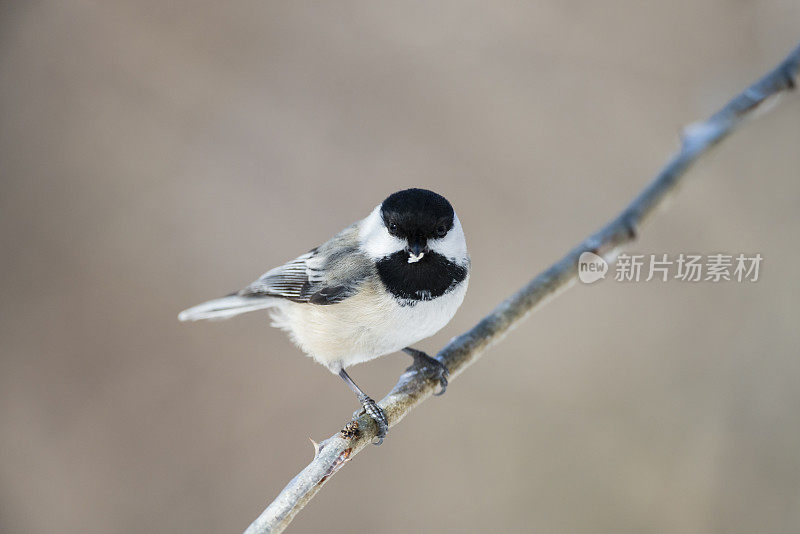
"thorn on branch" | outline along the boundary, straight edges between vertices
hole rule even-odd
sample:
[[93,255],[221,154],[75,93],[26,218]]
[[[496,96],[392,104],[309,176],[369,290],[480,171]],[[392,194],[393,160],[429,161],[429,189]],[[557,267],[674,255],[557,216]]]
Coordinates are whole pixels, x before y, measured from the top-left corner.
[[322,448],[321,444],[313,440],[313,438],[309,437],[309,439],[311,442],[314,448],[314,458],[317,458]]

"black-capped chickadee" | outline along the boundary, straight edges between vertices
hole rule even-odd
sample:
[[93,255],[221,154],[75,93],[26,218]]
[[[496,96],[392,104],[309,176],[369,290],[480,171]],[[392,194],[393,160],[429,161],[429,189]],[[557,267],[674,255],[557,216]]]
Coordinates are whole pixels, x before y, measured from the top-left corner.
[[359,398],[363,408],[378,424],[380,444],[388,429],[386,417],[378,405],[355,384],[345,370],[350,366],[401,350],[414,357],[415,365],[435,374],[441,383],[440,395],[447,386],[447,368],[437,360],[409,346],[436,333],[449,322],[464,299],[468,284],[470,263],[462,227],[450,203],[442,196],[424,189],[408,189],[391,194],[364,219],[347,228],[322,245],[286,264],[271,270],[241,291],[185,310],[179,316],[180,321],[227,318],[245,312],[267,308],[271,312],[272,324],[288,332],[292,340],[307,354],[342,378]]

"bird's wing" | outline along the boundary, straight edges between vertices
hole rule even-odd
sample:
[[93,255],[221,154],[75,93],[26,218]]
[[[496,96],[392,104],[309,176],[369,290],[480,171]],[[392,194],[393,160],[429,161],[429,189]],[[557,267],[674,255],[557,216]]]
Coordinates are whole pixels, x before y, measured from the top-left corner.
[[355,225],[348,228],[324,244],[275,269],[270,270],[237,294],[244,297],[278,297],[301,303],[324,304],[334,304],[340,302],[355,293],[361,284],[374,270],[373,264],[358,248],[358,229]]

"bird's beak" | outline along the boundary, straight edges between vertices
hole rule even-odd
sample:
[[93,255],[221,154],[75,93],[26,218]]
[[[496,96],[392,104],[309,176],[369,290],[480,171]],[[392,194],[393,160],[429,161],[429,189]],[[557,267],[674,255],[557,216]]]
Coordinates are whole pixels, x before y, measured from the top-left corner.
[[408,245],[407,250],[409,253],[408,263],[413,263],[418,261],[422,259],[424,255],[428,250],[427,243],[425,239],[417,238],[411,238]]

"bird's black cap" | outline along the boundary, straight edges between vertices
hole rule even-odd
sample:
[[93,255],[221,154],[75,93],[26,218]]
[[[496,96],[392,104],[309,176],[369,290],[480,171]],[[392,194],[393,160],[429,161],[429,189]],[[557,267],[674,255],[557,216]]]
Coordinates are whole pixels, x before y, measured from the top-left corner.
[[441,195],[426,189],[412,188],[394,193],[385,199],[381,206],[381,213],[386,226],[392,234],[402,238],[416,237],[429,238],[442,237],[442,229],[445,233],[453,227],[454,211],[449,201]]

